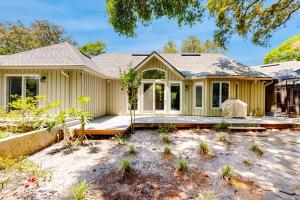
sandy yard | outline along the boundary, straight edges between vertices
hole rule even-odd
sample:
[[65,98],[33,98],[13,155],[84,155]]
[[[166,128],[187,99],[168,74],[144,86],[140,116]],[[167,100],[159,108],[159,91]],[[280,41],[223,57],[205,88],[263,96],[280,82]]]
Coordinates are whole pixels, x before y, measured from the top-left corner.
[[[110,138],[94,140],[90,140],[89,145],[73,147],[69,149],[62,149],[62,143],[58,143],[33,155],[29,159],[41,165],[41,168],[51,174],[51,180],[39,183],[38,187],[33,187],[25,190],[21,181],[0,191],[0,199],[64,199],[70,192],[73,185],[83,180],[87,180],[90,185],[90,189],[95,199],[194,199],[200,194],[213,193],[220,199],[300,199],[300,132],[287,130],[279,131],[269,131],[261,133],[243,133],[227,134],[227,142],[219,142],[217,137],[220,133],[213,130],[179,130],[169,134],[171,142],[169,144],[172,150],[172,155],[165,157],[162,152],[165,145],[160,138],[157,130],[140,130],[127,138],[124,145],[118,144]],[[230,184],[220,177],[220,169],[228,164],[233,167],[235,176],[240,178]],[[122,176],[118,170],[119,162],[125,158],[129,158],[132,162],[134,170],[126,176]],[[176,161],[180,158],[186,159],[189,164],[189,171],[185,174],[178,173],[176,169]],[[206,141],[214,156],[210,158],[199,154],[199,141]],[[254,142],[258,144],[265,153],[259,157],[248,149]],[[130,156],[127,151],[129,143],[136,147],[136,153]],[[245,159],[250,162],[249,166],[244,163]]]

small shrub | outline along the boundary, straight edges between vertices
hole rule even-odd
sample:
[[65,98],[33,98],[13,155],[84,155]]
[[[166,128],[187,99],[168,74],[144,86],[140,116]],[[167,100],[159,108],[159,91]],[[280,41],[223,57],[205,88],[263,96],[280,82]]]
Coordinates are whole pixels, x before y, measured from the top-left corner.
[[115,141],[120,145],[123,145],[125,143],[126,135],[124,134],[120,134],[115,136],[111,139]]
[[244,160],[242,161],[244,165],[249,167],[251,164],[252,163],[248,160],[246,159],[242,159]]
[[72,188],[72,194],[70,196],[72,197],[69,199],[76,200],[86,200],[88,196],[88,185],[86,180],[84,180],[77,184]]
[[167,145],[163,147],[165,148],[164,149],[163,153],[166,155],[171,154],[171,147]]
[[164,133],[163,133],[159,135],[161,136],[160,137],[162,141],[162,142],[167,143],[169,143],[170,142],[168,134]]
[[131,160],[127,159],[123,159],[120,163],[119,168],[119,170],[123,175],[127,173],[128,172],[129,172],[133,169]]
[[199,145],[200,153],[203,155],[207,155],[209,152],[209,147],[207,142],[203,141],[201,141]]
[[227,123],[224,121],[223,121],[219,123],[215,125],[214,124],[214,129],[218,131],[227,130],[228,126],[229,128],[229,123]]
[[251,145],[249,149],[251,151],[255,153],[259,156],[262,156],[263,155],[263,151],[258,144],[255,143]]
[[222,177],[224,178],[228,178],[232,177],[233,173],[233,168],[229,165],[227,165],[222,168],[222,172],[220,173],[222,173]]
[[134,145],[130,144],[132,145],[128,145],[128,152],[131,156],[132,155],[136,153],[136,149],[135,149]]
[[183,159],[180,159],[176,161],[177,166],[177,170],[180,172],[187,172],[189,168],[187,160]]
[[173,124],[162,124],[158,126],[158,132],[161,133],[167,133],[172,132],[176,130],[176,126]]
[[2,139],[8,137],[8,134],[5,133],[0,131],[0,139]]
[[198,198],[197,196],[194,200],[218,200],[217,196],[214,194],[198,194]]
[[218,137],[218,141],[223,142],[227,141],[226,140],[226,133],[222,132],[224,133],[220,133]]

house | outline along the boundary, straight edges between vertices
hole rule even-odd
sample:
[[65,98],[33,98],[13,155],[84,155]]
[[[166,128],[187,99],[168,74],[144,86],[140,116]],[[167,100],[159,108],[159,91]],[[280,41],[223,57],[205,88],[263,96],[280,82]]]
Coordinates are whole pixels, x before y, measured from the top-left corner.
[[253,67],[254,70],[258,71],[274,78],[274,82],[266,87],[266,99],[269,99],[266,102],[266,112],[271,114],[280,115],[290,115],[288,116],[296,115],[300,115],[300,61],[289,61],[285,62],[275,63],[263,65]]
[[221,103],[228,99],[239,99],[248,104],[248,114],[254,113],[258,111],[263,115],[265,108],[265,87],[272,79],[264,74],[256,71],[222,54],[166,54],[155,52],[148,54],[121,54],[107,53],[91,58],[83,54],[79,50],[68,43],[63,43],[6,56],[0,56],[0,105],[5,105],[12,100],[11,94],[26,96],[46,95],[49,101],[61,100],[62,104],[56,111],[77,106],[77,98],[81,96],[91,96],[91,101],[86,108],[96,117],[103,115],[128,115],[128,106],[126,94],[121,88],[119,77],[119,69],[134,68],[143,81],[138,93],[138,102],[136,114],[145,114],[191,115],[210,116],[222,116]]

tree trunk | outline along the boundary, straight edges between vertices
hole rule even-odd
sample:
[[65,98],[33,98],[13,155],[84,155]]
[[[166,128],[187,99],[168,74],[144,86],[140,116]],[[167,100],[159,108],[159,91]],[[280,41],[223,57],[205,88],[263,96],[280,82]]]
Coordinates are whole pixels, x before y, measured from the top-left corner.
[[84,123],[82,121],[81,126],[80,134],[79,141],[82,146],[83,144],[83,142],[85,137],[84,133],[85,127]]

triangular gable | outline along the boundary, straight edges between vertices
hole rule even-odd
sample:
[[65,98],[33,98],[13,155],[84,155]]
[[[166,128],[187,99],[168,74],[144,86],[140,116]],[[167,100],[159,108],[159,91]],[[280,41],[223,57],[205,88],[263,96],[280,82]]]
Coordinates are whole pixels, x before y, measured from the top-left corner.
[[186,77],[177,69],[170,63],[158,53],[155,51],[153,51],[153,52],[138,64],[134,67],[134,70],[138,70],[139,69],[143,66],[154,57],[156,58],[166,65],[170,70],[174,72],[181,77],[185,78],[183,77]]

